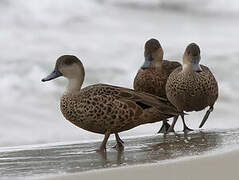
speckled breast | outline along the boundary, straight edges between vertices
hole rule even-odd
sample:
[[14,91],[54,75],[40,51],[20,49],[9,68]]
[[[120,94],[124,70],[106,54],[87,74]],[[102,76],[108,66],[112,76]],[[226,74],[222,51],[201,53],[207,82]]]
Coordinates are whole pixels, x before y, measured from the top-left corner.
[[61,99],[61,105],[60,105],[63,116],[72,123],[77,126],[88,131],[94,132],[97,133],[104,134],[106,131],[104,124],[104,123],[101,119],[97,119],[97,114],[94,113],[94,109],[93,105],[84,98],[81,98],[80,96],[72,95],[68,95],[63,95]]
[[165,72],[161,72],[156,68],[149,68],[151,69],[146,69],[144,70],[140,69],[136,76],[134,80],[134,89],[139,92],[145,92],[162,97],[165,97],[166,99],[166,94],[165,89],[166,83],[168,76],[169,75]]
[[164,60],[161,62],[163,62],[161,67],[156,67],[145,69],[146,70],[140,69],[138,72],[134,80],[134,89],[137,91],[141,92],[145,92],[158,96],[166,98],[166,91],[165,89],[167,80],[172,71],[174,71],[176,68],[181,66],[181,64],[177,62],[173,61]]
[[217,100],[218,94],[218,87],[217,82],[213,75],[208,68],[202,65],[201,66],[203,70],[203,71],[199,73],[191,72],[183,73],[180,68],[177,69],[170,75],[166,85],[167,97],[173,105],[175,105],[179,110],[190,111],[198,111],[202,110],[208,106],[210,106],[214,105],[215,101]]

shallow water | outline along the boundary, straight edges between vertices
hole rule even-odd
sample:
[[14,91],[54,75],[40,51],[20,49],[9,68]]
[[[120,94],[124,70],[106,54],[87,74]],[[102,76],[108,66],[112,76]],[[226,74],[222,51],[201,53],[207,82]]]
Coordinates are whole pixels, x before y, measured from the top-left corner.
[[94,152],[99,146],[101,142],[81,143],[71,143],[66,144],[44,145],[32,147],[4,148],[0,153],[0,179],[29,179],[49,176],[54,175],[60,175],[85,171],[96,169],[115,167],[148,163],[159,163],[178,158],[201,155],[210,153],[212,154],[218,151],[224,151],[233,148],[238,147],[239,139],[239,129],[221,131],[220,130],[208,131],[197,131],[187,134],[180,133],[163,136],[152,136],[133,138],[125,140],[125,148],[124,152],[118,152],[112,148],[115,142],[116,141],[111,141],[108,143],[107,154]]
[[[100,82],[123,86],[132,87],[133,78],[143,62],[143,46],[145,41],[152,37],[158,38],[164,47],[166,59],[180,59],[187,44],[191,42],[196,42],[201,46],[202,58],[202,63],[208,65],[214,73],[219,83],[220,91],[220,96],[213,112],[204,128],[232,128],[239,127],[237,110],[239,97],[238,93],[239,87],[238,81],[239,73],[238,69],[239,43],[237,39],[239,30],[238,18],[239,14],[239,4],[237,0],[224,1],[220,0],[199,1],[157,0],[144,1],[128,0],[119,1],[113,0],[101,0],[81,1],[73,0],[65,1],[61,0],[41,1],[34,0],[28,1],[1,0],[0,7],[2,14],[0,18],[1,34],[0,48],[1,52],[0,69],[1,76],[0,89],[1,98],[0,105],[1,120],[0,125],[0,147],[8,146],[66,141],[84,141],[101,139],[102,136],[87,132],[76,127],[64,120],[59,110],[59,99],[64,89],[66,81],[62,79],[43,84],[39,81],[52,70],[57,57],[63,54],[75,54],[82,60],[86,70],[86,78],[84,86]],[[122,137],[128,136],[151,135],[155,134],[161,125],[157,123],[152,125],[141,126],[121,134]],[[194,113],[186,118],[190,127],[197,128],[205,111],[198,113]],[[177,130],[181,130],[181,121],[177,126]]]

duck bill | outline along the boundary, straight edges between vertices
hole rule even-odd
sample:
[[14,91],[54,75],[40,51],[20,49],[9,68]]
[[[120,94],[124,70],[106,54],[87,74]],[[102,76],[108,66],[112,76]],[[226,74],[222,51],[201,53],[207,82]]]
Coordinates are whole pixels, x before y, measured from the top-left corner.
[[148,67],[150,66],[153,59],[152,59],[151,55],[147,55],[146,57],[145,55],[145,61],[141,68],[144,69],[150,68]]
[[192,62],[192,69],[196,72],[202,72],[202,70],[198,62],[200,61],[198,59],[194,59]]
[[56,70],[53,71],[53,72],[46,77],[42,79],[42,82],[49,81],[51,80],[59,77],[62,76],[62,73]]

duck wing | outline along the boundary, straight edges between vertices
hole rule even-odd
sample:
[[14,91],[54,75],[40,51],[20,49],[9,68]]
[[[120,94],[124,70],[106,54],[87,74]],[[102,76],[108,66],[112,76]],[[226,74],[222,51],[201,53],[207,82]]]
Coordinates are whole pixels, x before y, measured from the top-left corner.
[[137,92],[131,89],[122,87],[109,85],[105,84],[99,84],[99,86],[111,89],[114,93],[113,95],[120,101],[129,102],[127,103],[133,104],[131,103],[135,104],[144,110],[145,109],[155,107],[160,113],[169,115],[176,116],[180,115],[180,112],[177,111],[176,107],[175,107],[165,98],[160,97],[150,94],[142,92]]

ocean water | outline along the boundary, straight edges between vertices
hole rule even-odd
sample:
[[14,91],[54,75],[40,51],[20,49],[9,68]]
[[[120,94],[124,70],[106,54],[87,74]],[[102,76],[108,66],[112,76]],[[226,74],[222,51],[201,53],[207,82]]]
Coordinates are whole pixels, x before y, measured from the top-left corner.
[[[238,37],[239,33],[239,2],[235,0],[204,0],[200,1],[194,0],[111,0],[70,0],[66,1],[62,0],[26,0],[0,0],[0,7],[1,12],[0,21],[0,33],[1,37],[0,46],[1,57],[0,62],[0,72],[1,76],[0,83],[0,146],[10,146],[69,141],[90,141],[103,138],[102,136],[79,129],[64,119],[59,109],[59,99],[64,91],[66,80],[60,79],[43,84],[40,80],[52,71],[57,57],[64,54],[74,54],[82,60],[86,71],[86,78],[83,86],[98,83],[107,83],[132,88],[133,79],[143,62],[143,49],[145,41],[152,37],[159,39],[164,49],[165,58],[180,61],[186,46],[193,41],[200,45],[202,57],[201,63],[210,67],[218,81],[220,90],[220,95],[214,110],[204,128],[209,129],[216,129],[238,128],[239,85],[238,81],[239,75],[239,47]],[[138,127],[126,132],[121,133],[121,137],[131,136],[154,135],[162,124],[156,123]],[[197,113],[193,112],[185,118],[191,128],[197,128],[205,112],[204,111]],[[182,125],[180,120],[177,125],[177,130],[182,130]]]

